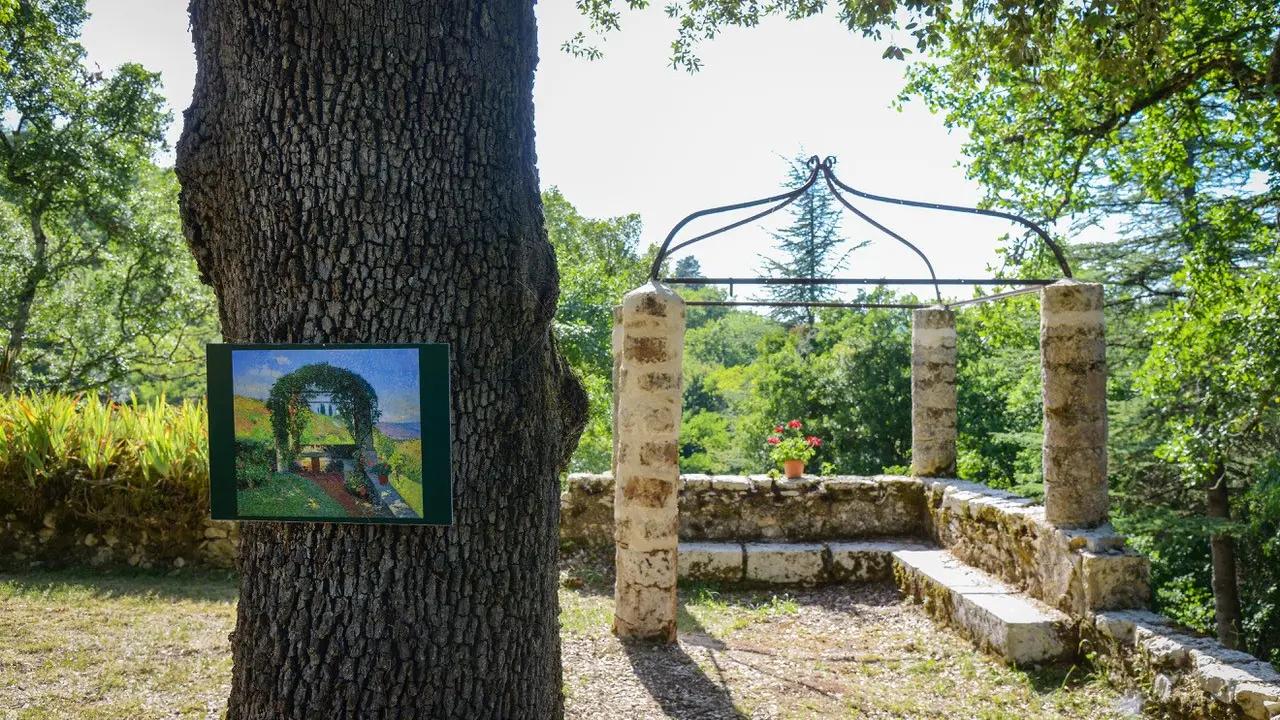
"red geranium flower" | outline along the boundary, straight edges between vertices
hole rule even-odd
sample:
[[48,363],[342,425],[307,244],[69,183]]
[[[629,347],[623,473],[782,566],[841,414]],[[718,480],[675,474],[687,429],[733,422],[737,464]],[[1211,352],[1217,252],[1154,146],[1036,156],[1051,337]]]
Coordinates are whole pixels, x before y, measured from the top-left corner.
[[779,438],[775,437],[770,437],[767,441],[770,445],[775,445],[779,444],[780,440]]
[[798,429],[802,427],[802,423],[796,419],[792,419],[794,420],[789,421],[787,425],[793,429]]
[[784,427],[780,425],[774,429],[775,434],[776,433],[780,433],[784,431]]
[[807,439],[808,444],[812,447],[816,447],[821,445],[821,439],[815,436],[808,436]]

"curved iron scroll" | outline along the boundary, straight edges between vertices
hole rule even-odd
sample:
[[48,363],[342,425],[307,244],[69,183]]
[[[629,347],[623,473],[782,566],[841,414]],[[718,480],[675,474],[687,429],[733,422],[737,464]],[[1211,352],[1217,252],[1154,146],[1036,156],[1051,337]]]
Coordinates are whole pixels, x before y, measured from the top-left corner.
[[[794,190],[761,199],[700,210],[685,217],[668,233],[651,267],[650,278],[657,281],[663,261],[677,251],[693,244],[765,217],[786,207],[812,188],[821,174],[829,191],[840,203],[869,224],[913,251],[926,264],[937,299],[941,301],[940,284],[957,284],[950,280],[939,280],[929,259],[920,249],[849,202],[840,191],[871,201],[932,210],[964,213],[1001,218],[1021,224],[1036,234],[1052,252],[1064,276],[1068,278],[1072,277],[1072,271],[1061,249],[1043,228],[1034,222],[1015,214],[992,210],[887,197],[860,191],[845,184],[836,177],[833,168],[836,161],[833,155],[821,160],[815,154],[805,162],[810,168],[808,179]],[[689,223],[701,217],[761,206],[772,205],[747,217],[671,246],[675,236]],[[871,281],[825,278],[793,278],[788,281],[803,284],[875,284]],[[1004,280],[1011,284],[1022,284],[1029,281],[1014,280]],[[708,279],[690,278],[687,280],[706,283]],[[1042,285],[1047,281],[1030,281]]]

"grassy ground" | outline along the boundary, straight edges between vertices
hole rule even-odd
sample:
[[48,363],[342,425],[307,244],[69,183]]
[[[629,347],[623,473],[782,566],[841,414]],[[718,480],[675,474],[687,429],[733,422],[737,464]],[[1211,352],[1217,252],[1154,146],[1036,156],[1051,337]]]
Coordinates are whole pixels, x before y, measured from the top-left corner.
[[237,510],[240,515],[252,517],[307,517],[340,518],[349,516],[348,512],[314,483],[307,479],[290,473],[280,473],[271,475],[271,480],[255,488],[237,491]]
[[215,718],[221,715],[228,689],[231,663],[227,637],[234,625],[235,581],[228,573],[185,572],[175,577],[151,574],[35,570],[0,574],[0,661],[0,718],[27,720],[103,720],[169,718]]
[[[1011,670],[974,651],[966,641],[936,626],[886,585],[866,585],[781,593],[728,592],[702,586],[680,591],[679,645],[622,644],[611,635],[612,578],[604,555],[578,554],[562,564],[561,616],[567,717],[574,719],[714,718],[1123,718],[1120,695],[1099,679],[1075,669],[1028,673]],[[222,715],[231,671],[228,636],[234,625],[235,580],[230,574],[181,571],[173,575],[95,571],[36,571],[0,572],[0,685],[0,719],[217,718]]]
[[423,509],[422,443],[420,439],[410,440],[394,440],[375,428],[374,435],[374,445],[380,459],[390,464],[393,469],[389,481],[405,501],[421,518],[424,514]]
[[389,482],[413,510],[417,513],[418,517],[423,517],[423,494],[422,485],[402,475],[394,475],[389,478]]

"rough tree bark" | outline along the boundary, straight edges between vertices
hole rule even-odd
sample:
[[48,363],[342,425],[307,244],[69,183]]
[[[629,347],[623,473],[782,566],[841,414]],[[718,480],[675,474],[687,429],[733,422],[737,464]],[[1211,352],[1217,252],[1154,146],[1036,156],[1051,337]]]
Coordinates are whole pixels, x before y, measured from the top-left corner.
[[199,74],[177,155],[184,229],[201,271],[218,295],[223,334],[230,342],[451,342],[455,526],[451,528],[254,523],[241,529],[240,591],[228,718],[552,718],[562,714],[556,587],[558,477],[585,421],[585,395],[556,350],[549,326],[559,293],[555,259],[543,227],[533,144],[532,80],[536,59],[534,14],[529,0],[479,4],[463,0],[191,0],[190,13]]
[[[1212,575],[1212,589],[1214,594],[1216,630],[1219,641],[1228,648],[1236,649],[1240,648],[1240,632],[1242,613],[1239,595],[1235,550],[1232,537],[1218,532],[1210,535]],[[1211,518],[1230,520],[1230,501],[1225,466],[1220,463],[1207,489],[1206,515]]]

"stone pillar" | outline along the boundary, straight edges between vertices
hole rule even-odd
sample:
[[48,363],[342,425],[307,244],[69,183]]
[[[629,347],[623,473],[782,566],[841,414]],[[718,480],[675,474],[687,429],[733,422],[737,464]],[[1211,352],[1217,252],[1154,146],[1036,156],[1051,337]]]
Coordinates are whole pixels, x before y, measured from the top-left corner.
[[1043,288],[1041,300],[1041,341],[1044,420],[1043,463],[1046,520],[1058,527],[1093,527],[1106,521],[1108,512],[1106,371],[1102,285],[1063,280]]
[[614,632],[625,638],[674,641],[676,637],[676,597],[678,538],[679,431],[681,418],[681,365],[685,325],[685,303],[675,292],[655,280],[626,295],[622,308],[621,364],[618,370],[615,436],[617,448],[614,513],[616,552],[616,571]]
[[957,413],[956,368],[956,337],[955,312],[940,306],[913,310],[912,324],[912,474],[916,476],[939,477],[954,477],[956,473]]
[[612,439],[611,472],[616,479],[617,476],[618,455],[620,434],[619,431],[619,410],[620,372],[622,361],[623,328],[622,319],[623,305],[613,306],[613,319],[612,342],[613,363],[612,376],[613,385],[612,404]]

